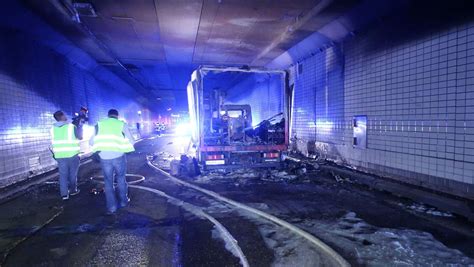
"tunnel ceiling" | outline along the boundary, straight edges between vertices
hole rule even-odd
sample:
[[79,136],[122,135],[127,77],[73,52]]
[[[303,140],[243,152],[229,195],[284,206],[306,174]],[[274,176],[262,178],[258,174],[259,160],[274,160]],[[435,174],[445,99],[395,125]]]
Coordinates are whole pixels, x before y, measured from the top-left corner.
[[[155,98],[160,101],[169,100],[171,105],[174,100],[169,92],[184,96],[184,91],[192,69],[201,64],[264,66],[313,33],[323,29],[328,41],[337,41],[351,30],[351,26],[335,22],[364,1],[350,0],[204,0],[95,0],[82,1],[62,0],[23,0],[26,5],[99,62],[127,80],[145,88],[149,98]],[[96,17],[81,11],[74,20],[75,11],[73,7],[75,3],[87,3],[92,5]],[[332,24],[339,34],[322,27]]]

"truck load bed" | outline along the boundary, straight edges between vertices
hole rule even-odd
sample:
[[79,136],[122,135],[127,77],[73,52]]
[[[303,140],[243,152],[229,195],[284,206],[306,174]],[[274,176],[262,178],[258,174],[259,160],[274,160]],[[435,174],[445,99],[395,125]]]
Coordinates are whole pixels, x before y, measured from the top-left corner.
[[288,147],[289,111],[289,95],[285,72],[253,69],[201,67],[193,73],[192,78],[188,85],[188,97],[193,139],[199,160],[204,166],[239,166],[251,164],[251,166],[267,166],[271,163],[279,163],[282,152]]

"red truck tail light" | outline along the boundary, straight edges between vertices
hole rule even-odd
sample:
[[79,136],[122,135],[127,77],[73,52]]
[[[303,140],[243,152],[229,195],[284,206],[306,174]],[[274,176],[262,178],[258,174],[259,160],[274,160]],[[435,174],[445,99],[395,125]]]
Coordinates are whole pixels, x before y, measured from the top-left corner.
[[210,155],[207,155],[206,158],[208,160],[222,160],[224,159],[224,155],[222,154],[214,154]]
[[281,155],[277,152],[271,152],[269,153],[263,153],[263,157],[266,158],[277,158]]

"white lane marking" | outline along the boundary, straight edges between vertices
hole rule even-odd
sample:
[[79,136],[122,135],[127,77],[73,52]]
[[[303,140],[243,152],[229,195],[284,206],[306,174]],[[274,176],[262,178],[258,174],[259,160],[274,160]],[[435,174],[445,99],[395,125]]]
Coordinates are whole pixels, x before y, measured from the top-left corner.
[[287,222],[272,215],[238,202],[225,197],[217,193],[200,187],[184,181],[175,177],[155,166],[151,162],[149,158],[147,158],[147,162],[150,167],[158,171],[166,176],[176,183],[183,185],[201,192],[214,198],[227,203],[235,207],[242,209],[258,216],[262,217],[275,223],[304,238],[325,253],[331,258],[335,260],[335,264],[338,266],[351,266],[348,262],[334,250],[320,240],[309,233]]

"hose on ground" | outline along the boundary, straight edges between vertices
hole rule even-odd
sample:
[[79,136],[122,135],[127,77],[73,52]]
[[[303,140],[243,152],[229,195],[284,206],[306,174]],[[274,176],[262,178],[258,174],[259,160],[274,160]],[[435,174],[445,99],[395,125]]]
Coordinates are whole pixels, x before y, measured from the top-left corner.
[[63,210],[63,208],[59,208],[55,214],[45,222],[39,226],[36,227],[30,232],[20,239],[16,241],[10,246],[3,251],[3,254],[1,259],[0,260],[0,266],[4,266],[7,259],[11,252],[23,242],[30,238],[30,237],[34,235],[45,227],[58,217],[58,216],[62,214]]
[[[141,175],[133,174],[126,174],[126,177],[132,177],[137,178],[130,181],[127,180],[127,183],[130,185],[138,184],[144,181],[145,181],[145,177]],[[94,176],[90,177],[90,180],[95,182],[104,183],[104,176],[102,175],[96,175],[98,176]]]
[[[134,188],[150,192],[158,195],[167,199],[171,203],[182,208],[200,218],[206,219],[212,223],[220,233],[225,242],[229,244],[232,248],[240,260],[241,265],[244,267],[249,267],[248,261],[242,250],[238,244],[237,241],[223,225],[213,217],[206,213],[201,208],[171,196],[162,191],[152,188],[141,186],[135,185],[144,181],[145,177],[141,175],[131,174],[126,174],[126,177],[134,177],[139,179],[131,181],[127,181],[130,188]],[[95,182],[99,183],[104,184],[103,175],[93,176],[90,179]]]
[[166,176],[172,181],[178,184],[188,187],[212,197],[220,201],[250,213],[266,219],[274,223],[283,227],[307,240],[335,261],[332,263],[336,266],[346,267],[350,265],[343,257],[326,244],[311,234],[304,230],[275,216],[244,204],[225,197],[211,190],[205,189],[193,184],[182,180],[173,176],[167,172],[156,166],[151,161],[149,157],[147,160],[148,165],[152,168]]

